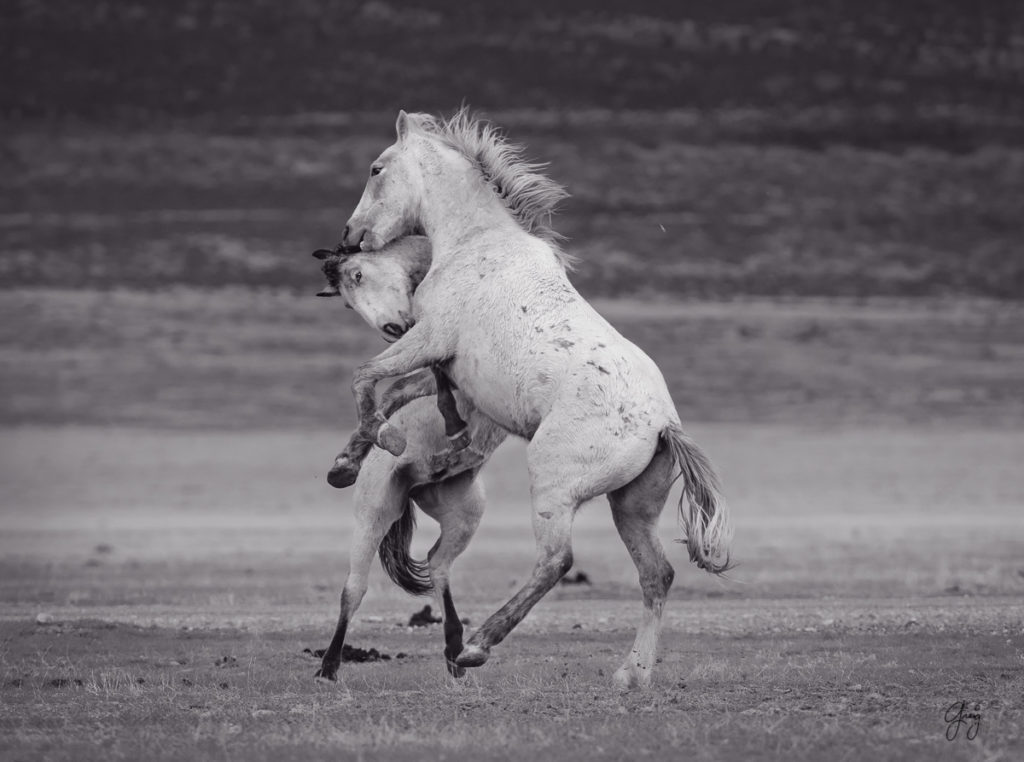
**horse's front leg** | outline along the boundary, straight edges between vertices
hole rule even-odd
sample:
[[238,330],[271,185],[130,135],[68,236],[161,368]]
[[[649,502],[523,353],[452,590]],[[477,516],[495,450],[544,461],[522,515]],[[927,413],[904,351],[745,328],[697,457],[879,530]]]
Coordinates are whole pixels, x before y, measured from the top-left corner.
[[389,418],[396,412],[414,400],[437,393],[434,373],[426,370],[421,370],[396,380],[382,396],[379,406],[379,410],[385,418]]
[[[354,484],[359,474],[362,462],[377,441],[360,428],[351,437],[346,447],[336,458],[327,476],[328,483],[335,488],[345,488]],[[382,397],[378,414],[385,419],[413,400],[436,393],[434,373],[424,370],[420,372],[407,375],[397,381],[386,391]]]
[[327,480],[330,486],[340,489],[345,488],[354,484],[358,476],[363,461],[375,443],[373,439],[367,437],[361,430],[357,429],[350,438],[345,448],[336,458],[334,463],[328,473]]
[[375,392],[376,383],[384,378],[408,374],[415,370],[446,361],[450,356],[448,347],[438,340],[426,324],[418,323],[400,339],[379,355],[358,367],[354,374],[352,387],[359,417],[359,432],[366,438],[376,442],[379,446],[397,456],[404,452],[406,442],[404,434],[389,423],[377,406]]

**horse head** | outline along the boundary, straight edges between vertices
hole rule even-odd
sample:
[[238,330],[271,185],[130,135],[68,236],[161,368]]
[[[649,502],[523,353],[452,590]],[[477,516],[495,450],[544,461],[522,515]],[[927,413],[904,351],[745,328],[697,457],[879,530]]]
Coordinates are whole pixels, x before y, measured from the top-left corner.
[[324,261],[323,270],[328,279],[329,287],[317,294],[324,296],[342,295],[347,306],[353,309],[389,343],[394,342],[414,325],[413,310],[413,294],[430,267],[431,251],[429,241],[423,236],[407,236],[392,243],[377,252],[363,252],[348,254],[320,249],[313,256]]

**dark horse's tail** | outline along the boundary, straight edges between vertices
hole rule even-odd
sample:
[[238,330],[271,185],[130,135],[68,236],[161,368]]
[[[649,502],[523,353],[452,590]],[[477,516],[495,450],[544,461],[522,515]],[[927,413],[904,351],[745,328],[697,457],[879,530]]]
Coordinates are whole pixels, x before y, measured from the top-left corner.
[[679,503],[679,514],[690,558],[700,568],[715,574],[721,574],[731,568],[729,560],[729,547],[732,537],[732,529],[728,508],[721,496],[717,477],[707,457],[693,441],[676,425],[669,425],[662,433],[670,448],[681,473],[684,484]]
[[410,499],[406,498],[402,515],[392,524],[379,547],[378,553],[382,567],[393,582],[412,595],[429,595],[433,590],[426,561],[414,559],[410,555],[410,546],[416,523],[414,508]]

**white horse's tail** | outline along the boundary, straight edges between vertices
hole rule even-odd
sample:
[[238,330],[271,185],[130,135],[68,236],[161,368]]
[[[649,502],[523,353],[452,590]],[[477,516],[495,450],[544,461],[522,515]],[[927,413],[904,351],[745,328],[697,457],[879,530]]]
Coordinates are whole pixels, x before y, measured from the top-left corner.
[[733,531],[728,509],[720,493],[718,479],[708,458],[696,444],[684,433],[678,424],[671,424],[662,431],[662,435],[670,447],[685,484],[679,503],[679,514],[685,537],[681,541],[686,543],[691,561],[710,573],[721,574],[731,568],[729,550]]

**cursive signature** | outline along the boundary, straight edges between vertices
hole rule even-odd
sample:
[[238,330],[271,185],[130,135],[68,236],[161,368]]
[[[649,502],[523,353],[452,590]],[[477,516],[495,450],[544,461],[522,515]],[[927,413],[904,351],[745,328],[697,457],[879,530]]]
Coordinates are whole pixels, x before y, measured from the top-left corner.
[[959,701],[949,706],[945,711],[944,719],[947,724],[945,736],[948,741],[953,741],[958,737],[961,727],[965,727],[965,735],[968,740],[974,740],[980,729],[982,717],[980,710],[980,704],[976,702],[969,707],[966,701]]

